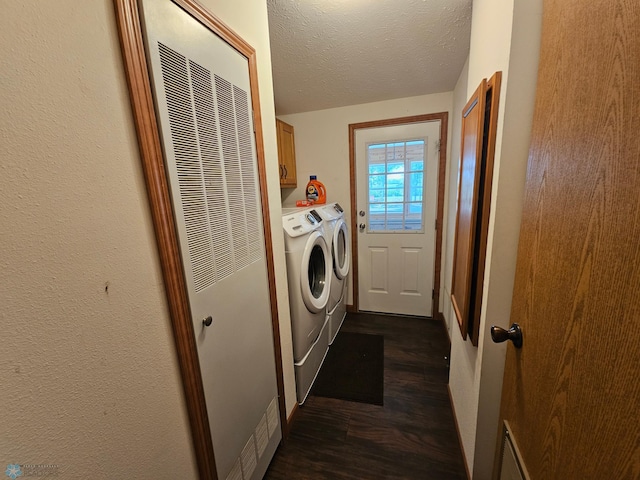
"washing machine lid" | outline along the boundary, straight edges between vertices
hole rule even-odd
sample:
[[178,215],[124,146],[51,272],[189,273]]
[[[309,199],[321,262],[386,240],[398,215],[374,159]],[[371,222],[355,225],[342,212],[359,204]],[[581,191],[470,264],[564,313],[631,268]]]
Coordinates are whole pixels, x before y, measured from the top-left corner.
[[322,234],[320,231],[315,231],[310,234],[305,246],[302,256],[300,268],[300,288],[303,301],[308,310],[313,313],[319,312],[325,308],[329,300],[332,262],[331,254]]
[[333,268],[337,278],[342,279],[348,275],[350,269],[351,257],[351,251],[347,225],[344,219],[340,217],[337,221],[333,232],[332,247]]

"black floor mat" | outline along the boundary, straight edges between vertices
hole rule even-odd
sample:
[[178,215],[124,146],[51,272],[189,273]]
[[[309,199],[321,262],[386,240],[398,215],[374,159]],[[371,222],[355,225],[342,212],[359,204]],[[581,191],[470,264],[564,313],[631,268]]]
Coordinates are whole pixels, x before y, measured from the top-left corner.
[[384,337],[380,335],[340,332],[329,350],[328,354],[311,390],[311,395],[334,398],[357,402],[383,405],[384,385]]

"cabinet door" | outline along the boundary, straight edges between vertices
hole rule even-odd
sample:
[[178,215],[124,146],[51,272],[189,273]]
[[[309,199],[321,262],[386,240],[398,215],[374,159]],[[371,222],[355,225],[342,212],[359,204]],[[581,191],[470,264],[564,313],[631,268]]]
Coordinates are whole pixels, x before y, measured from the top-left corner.
[[280,177],[280,183],[281,187],[297,187],[294,135],[294,127],[280,120],[276,119]]
[[451,298],[453,307],[464,340],[466,340],[469,328],[470,303],[473,296],[473,268],[477,237],[476,228],[478,205],[478,194],[480,181],[486,94],[486,78],[481,83],[468,102],[463,111],[462,126],[462,141],[458,183],[458,200],[455,235],[452,286]]

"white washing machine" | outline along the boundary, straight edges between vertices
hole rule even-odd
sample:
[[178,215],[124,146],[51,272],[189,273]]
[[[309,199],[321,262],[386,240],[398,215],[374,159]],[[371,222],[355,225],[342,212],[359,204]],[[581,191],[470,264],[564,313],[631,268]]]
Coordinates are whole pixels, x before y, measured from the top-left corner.
[[327,353],[329,344],[328,318],[326,309],[330,295],[330,286],[332,278],[332,257],[324,237],[323,222],[318,212],[314,208],[303,210],[284,210],[283,222],[291,315],[294,359],[298,403],[303,405]]
[[338,203],[333,203],[316,208],[323,220],[325,239],[330,248],[332,259],[332,277],[330,289],[330,296],[327,308],[329,319],[329,344],[332,344],[344,320],[346,313],[346,306],[347,276],[350,270],[351,258],[351,250],[347,224],[344,218],[344,211]]

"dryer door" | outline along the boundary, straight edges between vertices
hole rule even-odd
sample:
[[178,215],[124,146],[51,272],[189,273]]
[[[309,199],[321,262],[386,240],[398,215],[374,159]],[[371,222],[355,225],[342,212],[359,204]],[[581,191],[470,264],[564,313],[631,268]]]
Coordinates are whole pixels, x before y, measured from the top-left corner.
[[300,282],[302,297],[306,307],[310,312],[317,313],[326,307],[329,298],[331,275],[331,255],[322,234],[317,230],[310,234],[302,256],[302,261],[300,269]]
[[342,217],[336,223],[333,234],[332,248],[334,269],[337,278],[343,279],[349,274],[351,258],[350,244],[348,236],[347,224]]

